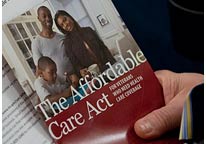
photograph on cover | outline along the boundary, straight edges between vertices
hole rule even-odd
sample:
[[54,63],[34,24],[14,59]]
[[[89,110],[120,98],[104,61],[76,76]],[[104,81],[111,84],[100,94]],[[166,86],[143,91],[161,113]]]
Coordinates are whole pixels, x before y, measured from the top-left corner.
[[[27,95],[29,96],[36,92],[37,92],[38,97],[34,98],[34,105],[45,100],[46,96],[51,95],[56,95],[69,87],[69,85],[77,83],[79,78],[84,77],[88,74],[91,76],[95,76],[103,72],[107,69],[106,63],[109,62],[113,65],[118,62],[121,62],[119,55],[122,55],[125,59],[128,55],[127,50],[130,49],[134,54],[139,48],[122,21],[118,13],[110,0],[104,1],[72,0],[68,1],[64,0],[56,2],[57,1],[49,0],[27,11],[14,19],[3,25],[3,39],[6,39],[3,43],[3,54],[5,58],[11,65],[19,82]],[[51,67],[48,71],[53,71],[54,68],[57,72],[57,76],[50,77],[43,72],[47,67]],[[51,102],[58,101],[59,98],[47,97]],[[64,95],[68,96],[71,95],[71,90],[66,90]],[[56,86],[51,87],[49,82],[53,82]],[[39,60],[41,56],[46,56]],[[57,86],[60,82],[60,87]]]
[[[104,85],[112,81],[119,72],[119,76],[124,75],[124,70],[129,67],[130,63],[125,64],[124,60],[136,54],[140,49],[122,20],[119,14],[110,0],[47,0],[42,3],[23,13],[17,17],[6,23],[2,26],[3,32],[3,55],[7,64],[10,68],[10,70],[15,77],[16,81],[27,98],[29,97],[31,102],[25,105],[32,104],[36,111],[31,108],[33,113],[38,113],[41,120],[47,120],[61,112],[81,100],[86,95],[98,90]],[[122,73],[114,68],[122,65]],[[3,92],[6,100],[7,91],[6,86]],[[11,105],[5,103],[5,111]],[[2,140],[9,142],[8,135]],[[141,52],[140,57],[146,60]],[[7,118],[4,123],[8,123]],[[20,92],[19,97],[23,96]],[[18,102],[14,104],[20,105]],[[26,101],[24,99],[22,103]]]

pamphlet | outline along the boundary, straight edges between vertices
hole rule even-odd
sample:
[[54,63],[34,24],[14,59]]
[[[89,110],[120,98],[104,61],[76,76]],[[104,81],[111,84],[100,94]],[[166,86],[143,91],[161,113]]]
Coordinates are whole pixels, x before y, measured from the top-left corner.
[[[177,136],[169,134],[154,140],[144,140],[138,137],[134,131],[134,123],[140,118],[158,108],[164,106],[164,101],[162,89],[149,63],[138,45],[133,38],[111,0],[48,0],[44,1],[38,1],[27,8],[18,7],[19,16],[15,18],[8,17],[3,26],[3,56],[5,57],[3,65],[3,80],[5,78],[3,90],[3,140],[4,144],[26,144],[30,143],[49,144],[106,144],[167,143],[179,143]],[[59,21],[51,22],[52,27],[54,32],[62,36],[60,45],[65,47],[65,53],[62,53],[67,56],[74,68],[75,74],[79,77],[77,89],[70,84],[71,94],[67,98],[62,97],[57,101],[52,102],[48,99],[43,100],[34,84],[36,79],[37,64],[35,61],[33,48],[35,40],[42,36],[43,22],[40,22],[39,8],[42,7],[49,11],[54,19],[56,13],[62,10],[71,15],[70,22],[75,25],[66,29],[74,33],[66,33],[57,25]],[[57,55],[61,52],[57,50],[51,54],[46,47],[40,48],[41,56],[52,56],[50,57],[57,67],[58,76],[59,61],[62,57],[58,59],[53,58],[52,55]],[[81,71],[83,68],[88,72],[87,75],[82,75]],[[17,85],[14,91],[8,91],[13,85]],[[4,7],[9,6],[9,1],[4,1]],[[8,77],[12,71],[12,80]],[[36,42],[35,45],[41,45],[41,42]],[[48,82],[42,77],[44,83]],[[79,28],[80,30],[77,34],[75,33]],[[7,99],[13,95],[12,99]]]

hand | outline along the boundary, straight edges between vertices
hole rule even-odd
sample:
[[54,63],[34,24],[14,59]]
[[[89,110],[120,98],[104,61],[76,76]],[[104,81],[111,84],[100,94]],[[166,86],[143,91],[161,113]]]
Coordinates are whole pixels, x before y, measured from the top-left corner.
[[87,68],[84,68],[80,70],[80,74],[83,78],[87,75],[91,76],[91,75]]
[[36,68],[36,70],[35,73],[37,79],[41,74],[41,71],[39,69],[37,65]]
[[156,71],[155,73],[163,89],[164,98],[165,102],[165,106],[159,109],[155,110],[144,117],[140,119],[135,123],[134,127],[136,134],[142,138],[147,139],[155,138],[159,137],[168,131],[176,128],[180,126],[182,113],[184,102],[189,93],[195,86],[200,84],[204,82],[203,81],[204,76],[200,74],[192,73],[176,73],[169,71],[166,70]]
[[77,75],[76,74],[72,74],[68,76],[70,77],[69,78],[71,82],[71,85],[75,88],[77,88],[79,84],[79,79]]

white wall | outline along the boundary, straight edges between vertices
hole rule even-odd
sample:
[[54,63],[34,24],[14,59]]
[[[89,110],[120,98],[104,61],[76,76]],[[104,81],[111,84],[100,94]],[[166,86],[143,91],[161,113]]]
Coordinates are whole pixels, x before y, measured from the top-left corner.
[[4,24],[20,15],[26,11],[30,9],[36,5],[43,2],[45,0],[26,0],[22,1],[22,0],[21,1],[15,0],[3,0],[7,2],[3,5],[2,12],[2,24]]
[[55,0],[49,0],[49,2],[52,6],[55,12],[57,12],[59,10],[64,10],[68,12],[82,27],[89,26],[94,29],[95,29],[95,28],[91,20],[86,11],[81,2],[81,0],[57,0],[59,1]]

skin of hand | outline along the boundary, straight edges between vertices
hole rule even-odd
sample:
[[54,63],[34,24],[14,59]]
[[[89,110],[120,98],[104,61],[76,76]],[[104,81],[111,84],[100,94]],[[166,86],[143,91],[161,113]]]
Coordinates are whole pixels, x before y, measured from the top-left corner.
[[88,70],[87,68],[84,68],[80,70],[80,75],[83,77],[87,74]]
[[69,76],[69,78],[71,81],[73,88],[77,88],[79,84],[79,79],[77,75],[75,74],[73,74]]
[[157,138],[166,133],[166,132],[176,128],[180,126],[182,113],[184,102],[192,89],[193,88],[198,85],[204,82],[204,77],[202,74],[192,73],[176,73],[166,70],[159,70],[161,71],[156,71],[155,74],[157,77],[163,89],[164,100],[165,102],[165,106],[153,111],[137,121],[136,122],[134,126],[135,131],[138,136],[144,139],[150,139]]
[[36,79],[40,74],[40,72],[37,65],[36,67],[36,72],[35,70]]
[[91,74],[88,70],[87,68],[84,68],[80,70],[80,74],[83,78],[87,75],[91,76]]

